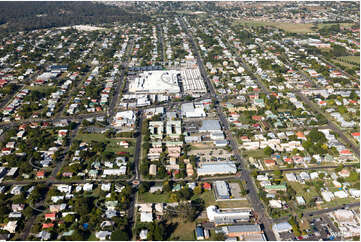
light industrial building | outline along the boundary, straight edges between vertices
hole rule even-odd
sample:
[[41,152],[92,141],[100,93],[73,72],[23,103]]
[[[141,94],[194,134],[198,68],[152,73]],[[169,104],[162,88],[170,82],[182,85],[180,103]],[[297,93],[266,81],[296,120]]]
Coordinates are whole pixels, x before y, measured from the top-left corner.
[[207,206],[206,213],[207,211],[207,216],[210,222],[214,222],[216,225],[229,224],[233,224],[235,223],[249,221],[249,220],[251,216],[251,210],[249,209],[236,209],[238,208],[230,209],[219,209],[215,206],[213,205],[208,207]]
[[203,104],[201,104],[196,106],[192,103],[183,103],[181,107],[181,112],[182,116],[184,116],[188,118],[196,118],[205,117],[206,115],[205,111],[204,110]]
[[217,132],[222,132],[220,124],[218,120],[202,120],[202,125],[199,130],[201,132],[208,132],[212,133]]
[[136,120],[136,116],[134,112],[130,110],[127,111],[119,112],[115,115],[112,125],[116,128],[125,128],[123,127],[130,128],[134,128],[134,125]]
[[201,76],[201,74],[198,68],[194,68],[196,69],[186,69],[181,71],[181,78],[184,91],[186,93],[191,95],[204,94],[208,91],[207,90],[203,80]]
[[230,194],[228,184],[224,181],[216,181],[213,183],[216,196],[219,199],[228,199],[230,198]]
[[219,162],[215,163],[204,163],[199,165],[199,168],[197,168],[197,172],[198,176],[208,176],[224,174],[233,174],[237,173],[237,169],[235,163],[231,162]]
[[226,237],[237,237],[241,239],[239,240],[251,241],[266,241],[266,239],[261,229],[260,225],[256,224],[245,224],[241,225],[237,225],[229,226],[222,227],[222,231],[228,236]]

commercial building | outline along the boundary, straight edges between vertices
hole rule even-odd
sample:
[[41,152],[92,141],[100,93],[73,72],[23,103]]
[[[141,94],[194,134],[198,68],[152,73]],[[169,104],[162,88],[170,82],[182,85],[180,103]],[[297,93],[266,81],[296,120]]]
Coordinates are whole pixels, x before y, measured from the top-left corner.
[[116,114],[113,121],[113,126],[116,128],[134,128],[136,117],[135,113],[133,111],[129,110],[130,111],[125,111],[116,113]]
[[193,96],[201,94],[206,94],[207,90],[200,72],[198,68],[193,68],[195,69],[186,69],[181,71],[181,78],[184,91],[184,93],[186,93]]
[[248,241],[251,237],[253,241],[254,240],[258,240],[265,241],[266,239],[261,229],[260,225],[256,224],[244,224],[240,225],[226,226],[222,227],[223,232],[228,236],[226,237],[237,237],[241,240],[246,240]]
[[287,222],[280,222],[282,223],[277,223],[273,224],[272,228],[275,234],[277,234],[291,231],[292,230],[292,226]]
[[240,222],[250,221],[249,220],[251,216],[251,210],[249,209],[236,209],[238,208],[232,209],[219,209],[215,206],[211,206],[207,207],[206,212],[207,212],[207,216],[210,222],[214,222],[216,224],[214,225],[232,224]]
[[229,189],[227,182],[223,181],[215,181],[213,184],[214,189],[216,197],[219,199],[228,199],[230,198],[230,194]]
[[205,114],[204,108],[202,104],[196,106],[195,104],[191,103],[184,103],[186,104],[182,104],[181,109],[181,113],[183,117],[192,118],[197,118],[206,117],[206,112]]
[[138,75],[135,79],[130,81],[129,88],[129,93],[167,93],[172,94],[180,93],[179,80],[180,82],[180,72],[173,70],[164,71],[160,70],[154,71],[146,71]]
[[202,120],[202,125],[199,130],[201,132],[219,133],[222,132],[220,124],[218,120]]
[[129,91],[130,93],[145,94],[176,94],[183,93],[194,96],[199,96],[202,94],[208,93],[202,77],[198,68],[192,69],[184,69],[180,71],[176,70],[161,70],[145,71],[141,73],[136,77],[132,80],[130,80]]
[[197,168],[197,172],[198,176],[205,176],[210,175],[210,176],[214,175],[229,174],[233,174],[237,173],[237,169],[235,163],[231,162],[218,162],[216,163],[203,163],[199,165],[199,168]]

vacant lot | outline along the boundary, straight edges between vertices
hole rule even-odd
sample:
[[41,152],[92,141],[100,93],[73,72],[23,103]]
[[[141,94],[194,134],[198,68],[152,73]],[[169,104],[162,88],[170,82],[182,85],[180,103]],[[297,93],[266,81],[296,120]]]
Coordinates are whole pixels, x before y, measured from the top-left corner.
[[253,157],[255,159],[260,159],[267,158],[267,157],[264,153],[263,149],[258,149],[260,150],[254,150],[242,151],[242,156],[249,157]]
[[250,206],[248,200],[238,200],[236,201],[225,201],[215,202],[215,206],[216,205],[220,208],[249,208]]
[[194,241],[195,239],[194,231],[195,229],[195,224],[192,222],[186,222],[180,219],[176,218],[177,219],[172,219],[169,223],[171,228],[175,228],[170,237],[170,240],[189,241]]
[[304,33],[313,32],[311,28],[314,25],[310,24],[303,24],[283,23],[271,22],[259,21],[241,20],[234,22],[234,25],[237,25],[242,24],[248,26],[271,26],[279,28],[285,30],[283,31],[298,33]]
[[168,203],[169,201],[169,194],[164,192],[164,193],[159,194],[157,193],[153,193],[147,192],[142,194],[140,193],[139,192],[138,201],[140,203]]
[[[118,152],[128,152],[129,154],[133,154],[134,152],[134,146],[135,140],[131,138],[127,139],[108,138],[103,134],[99,134],[93,133],[89,134],[79,133],[75,139],[80,140],[89,143],[92,141],[103,142],[105,143],[109,142],[106,147],[106,151],[117,153]],[[118,143],[122,140],[126,140],[129,144],[129,148],[125,148],[118,145]]]
[[344,63],[358,65],[360,64],[360,56],[343,56],[339,57],[336,59],[342,62],[346,62]]
[[[266,21],[246,20],[239,20],[234,22],[234,25],[238,25],[241,24],[251,26],[272,26],[283,30],[287,32],[298,33],[305,33],[314,32],[313,28],[312,30],[313,24],[291,23],[268,22]],[[317,25],[317,29],[319,29],[326,26],[333,25],[331,24],[321,24]],[[339,24],[344,27],[347,27],[351,24],[344,23]]]

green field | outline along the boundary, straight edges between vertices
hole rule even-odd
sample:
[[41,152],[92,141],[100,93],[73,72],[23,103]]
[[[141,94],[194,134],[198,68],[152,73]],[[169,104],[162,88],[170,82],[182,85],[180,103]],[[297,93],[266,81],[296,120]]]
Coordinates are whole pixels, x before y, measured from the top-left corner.
[[[248,26],[271,26],[282,29],[283,30],[287,32],[298,33],[305,33],[316,32],[311,28],[315,25],[309,23],[305,24],[301,23],[287,23],[269,22],[265,21],[247,20],[241,20],[243,19],[236,21],[232,24],[235,26],[236,25],[242,24]],[[320,24],[316,26],[319,29],[326,26],[333,25],[331,24]],[[339,25],[346,27],[350,26],[351,24],[346,23],[342,23]]]
[[172,223],[175,227],[175,229],[172,233],[170,240],[189,241],[194,241],[195,239],[195,231],[194,233],[195,228],[195,224],[192,222],[187,222],[183,221],[180,219],[173,219],[168,223]]
[[337,63],[343,66],[343,68],[352,68],[355,66],[351,64],[349,64],[344,62],[339,60],[339,59],[334,58],[334,59],[331,60],[335,63]]
[[[221,208],[230,208],[245,207],[249,207],[249,205],[248,200],[234,201],[220,201],[216,202],[215,199],[214,195],[212,191],[205,191],[201,194],[192,196],[191,200],[194,200],[199,198],[203,200],[205,204],[205,208],[211,205],[216,205],[220,207]],[[138,198],[138,202],[141,203],[158,203],[163,202],[167,203],[170,202],[169,199],[169,193],[163,193],[159,194],[146,192],[147,193],[140,194],[139,192]]]
[[239,20],[240,21],[235,21],[233,25],[237,25],[242,24],[248,26],[271,26],[279,28],[284,30],[284,31],[296,33],[304,33],[313,32],[311,28],[314,25],[310,24],[303,24],[283,23],[271,22],[261,21]]
[[344,62],[348,64],[352,64],[357,65],[355,64],[359,65],[360,63],[360,56],[343,56],[339,57],[336,59],[342,62]]
[[223,201],[215,202],[215,206],[216,205],[220,208],[239,208],[250,207],[248,200],[239,200],[237,201]]
[[252,157],[256,159],[260,159],[267,158],[267,157],[264,153],[263,149],[259,149],[261,150],[254,150],[242,151],[242,156]]
[[[99,134],[95,133],[89,134],[79,133],[76,137],[75,139],[83,141],[89,143],[92,141],[105,142],[109,142],[106,147],[105,151],[114,152],[114,153],[119,152],[127,152],[130,154],[134,154],[135,139],[131,138],[124,138],[120,139],[114,138],[108,138],[103,134]],[[122,140],[126,140],[129,144],[129,148],[127,149],[116,144]]]
[[309,188],[308,186],[309,192],[308,192],[302,189],[305,187],[308,187],[305,185],[303,185],[297,182],[288,182],[288,183],[296,192],[297,196],[302,196],[305,200],[306,202],[310,201],[313,197],[318,196],[318,194],[315,188],[310,186]]
[[169,201],[169,197],[168,193],[160,193],[162,194],[154,193],[147,192],[145,193],[138,193],[138,202],[141,203],[168,203]]

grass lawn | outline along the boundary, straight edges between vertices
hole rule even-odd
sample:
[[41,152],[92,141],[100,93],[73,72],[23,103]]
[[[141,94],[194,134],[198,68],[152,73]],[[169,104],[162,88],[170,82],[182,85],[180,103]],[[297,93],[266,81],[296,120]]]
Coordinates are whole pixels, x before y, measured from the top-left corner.
[[267,157],[264,153],[263,149],[259,150],[256,150],[242,151],[242,156],[252,157],[256,159],[262,159]]
[[331,60],[334,61],[336,63],[340,64],[345,67],[350,68],[352,68],[356,66],[342,61],[339,59],[334,58],[334,59]]
[[[112,139],[108,138],[103,134],[99,134],[95,133],[89,134],[78,133],[76,137],[77,140],[81,140],[86,142],[89,143],[92,141],[105,142],[109,141],[105,151],[114,152],[127,152],[130,154],[134,154],[134,152],[135,140],[131,138],[127,139]],[[130,144],[130,145],[128,149],[120,146],[116,143],[120,143],[120,140],[127,140]]]
[[191,150],[201,150],[210,149],[214,147],[213,143],[209,142],[204,142],[206,143],[193,143],[191,146]]
[[48,91],[49,90],[56,90],[56,87],[54,86],[49,86],[37,85],[35,86],[27,86],[26,88],[32,91],[36,91],[35,90],[43,93]]
[[212,191],[204,191],[203,193],[198,195],[195,195],[190,199],[193,200],[200,198],[203,200],[204,200],[205,204],[206,207],[214,204],[215,203],[215,199],[214,195]]
[[[324,28],[322,27],[328,26],[328,27],[332,25],[335,25],[333,24],[319,24],[317,25],[319,29]],[[352,26],[352,23],[340,23],[340,26],[344,27],[348,27]]]
[[169,221],[170,223],[177,224],[175,229],[170,237],[170,240],[187,241],[194,241],[195,239],[195,231],[194,233],[195,227],[195,223],[191,222],[186,222],[177,218]]
[[240,117],[239,118],[241,123],[244,124],[248,124],[250,122],[250,118],[249,120],[246,115],[242,112],[241,114],[240,112]]
[[239,208],[250,207],[248,200],[238,200],[236,201],[225,201],[215,202],[215,206],[216,205],[220,208]]
[[165,203],[169,202],[169,197],[168,193],[163,193],[159,194],[147,192],[142,194],[140,193],[138,193],[138,202],[143,203],[161,203],[161,202]]
[[[230,201],[222,201],[216,202],[215,199],[214,195],[212,191],[205,191],[201,194],[192,196],[191,200],[194,200],[199,198],[203,200],[205,203],[205,207],[207,207],[211,205],[216,205],[220,207],[221,208],[232,208],[245,207],[249,207],[249,205],[248,200]],[[169,202],[169,197],[168,193],[157,194],[153,194],[148,192],[141,194],[139,192],[138,198],[138,202],[141,203],[156,203],[165,202],[165,203]]]
[[[284,30],[285,31],[295,33],[305,33],[314,32],[313,28],[312,30],[313,24],[292,23],[283,23],[273,22],[261,21],[249,20],[245,20],[239,19],[241,20],[235,21],[233,25],[238,25],[242,24],[250,26],[271,26],[279,28]],[[320,24],[316,26],[319,29],[326,26],[333,25],[331,24]],[[341,23],[340,25],[346,27],[350,25],[350,24],[345,23]]]
[[338,198],[326,203],[322,204],[321,207],[324,208],[330,208],[338,206],[345,204],[353,203],[354,202],[359,201],[361,200],[350,197],[346,197],[348,198]]
[[243,25],[254,26],[271,26],[279,28],[284,30],[288,32],[299,33],[305,33],[312,32],[314,31],[310,28],[314,25],[312,24],[303,24],[283,23],[272,22],[260,21],[240,20],[239,21],[235,21],[234,25],[245,24]]
[[318,193],[317,193],[315,188],[310,186],[309,188],[308,186],[309,192],[303,190],[304,187],[308,187],[305,185],[303,185],[297,182],[288,182],[288,183],[296,192],[297,196],[302,196],[306,201],[306,202],[310,201],[313,197],[318,196]]
[[98,241],[98,240],[95,235],[95,232],[92,232],[88,239],[88,241]]
[[360,56],[342,56],[337,58],[341,60],[341,61],[343,60],[355,62],[359,64],[360,64]]

